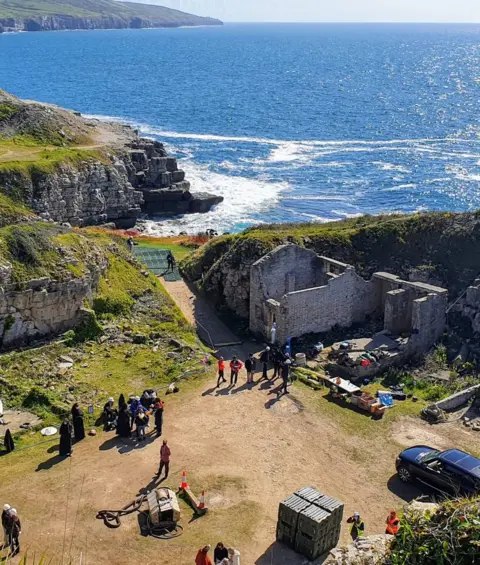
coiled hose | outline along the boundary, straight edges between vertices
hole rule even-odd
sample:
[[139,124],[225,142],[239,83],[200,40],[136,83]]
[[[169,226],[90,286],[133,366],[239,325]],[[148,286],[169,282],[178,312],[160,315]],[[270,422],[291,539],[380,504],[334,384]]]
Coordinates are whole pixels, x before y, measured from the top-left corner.
[[[120,527],[121,523],[121,517],[135,512],[139,512],[142,505],[148,497],[146,495],[142,495],[131,502],[119,510],[100,510],[95,517],[98,519],[102,519],[107,527],[112,529]],[[156,524],[153,523],[148,512],[141,512],[146,517],[146,525],[142,529],[149,535],[158,539],[172,539],[182,535],[183,531],[182,526],[173,521],[167,521]]]

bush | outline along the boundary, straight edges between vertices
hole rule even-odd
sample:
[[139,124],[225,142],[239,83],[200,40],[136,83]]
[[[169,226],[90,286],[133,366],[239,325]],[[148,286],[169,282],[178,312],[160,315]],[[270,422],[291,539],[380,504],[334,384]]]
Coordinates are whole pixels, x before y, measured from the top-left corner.
[[8,251],[13,259],[25,264],[34,265],[39,265],[41,262],[41,254],[51,248],[50,242],[48,236],[45,232],[38,230],[34,231],[29,229],[23,229],[19,227],[13,227],[6,236],[6,240]]
[[395,565],[468,565],[478,562],[480,547],[480,498],[443,501],[435,512],[423,512],[416,510],[408,510],[401,519],[400,531],[394,539],[391,546],[388,563]]

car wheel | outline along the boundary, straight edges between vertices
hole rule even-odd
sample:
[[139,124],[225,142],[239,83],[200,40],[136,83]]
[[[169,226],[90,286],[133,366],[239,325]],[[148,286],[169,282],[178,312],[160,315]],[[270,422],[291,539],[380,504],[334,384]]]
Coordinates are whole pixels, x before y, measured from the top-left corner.
[[406,468],[406,467],[403,466],[399,467],[397,471],[399,478],[402,482],[407,483],[411,482],[412,478],[410,471]]

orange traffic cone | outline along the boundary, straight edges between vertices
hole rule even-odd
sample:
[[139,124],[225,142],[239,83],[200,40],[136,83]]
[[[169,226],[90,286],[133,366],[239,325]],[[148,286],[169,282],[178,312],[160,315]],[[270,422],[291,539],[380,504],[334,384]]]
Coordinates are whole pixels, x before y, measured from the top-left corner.
[[182,480],[180,488],[183,489],[187,489],[188,487],[187,476],[186,478],[186,474],[185,470],[182,474]]
[[199,505],[198,508],[200,509],[204,509],[205,507],[205,491],[202,491],[202,492]]

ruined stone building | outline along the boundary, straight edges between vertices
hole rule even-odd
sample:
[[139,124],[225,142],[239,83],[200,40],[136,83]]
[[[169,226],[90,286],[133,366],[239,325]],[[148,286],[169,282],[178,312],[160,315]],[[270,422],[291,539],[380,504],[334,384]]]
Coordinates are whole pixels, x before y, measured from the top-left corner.
[[445,326],[445,314],[447,303],[447,290],[424,283],[405,281],[394,275],[380,272],[376,273],[368,281],[359,276],[353,267],[330,258],[320,256],[312,251],[296,245],[289,244],[279,246],[252,265],[250,277],[250,329],[268,340],[273,322],[277,323],[277,341],[282,344],[290,337],[298,337],[308,333],[326,332],[336,325],[346,327],[374,318],[384,320],[384,329],[393,335],[411,334],[408,346],[409,353],[414,354],[427,350],[441,335]]

